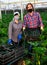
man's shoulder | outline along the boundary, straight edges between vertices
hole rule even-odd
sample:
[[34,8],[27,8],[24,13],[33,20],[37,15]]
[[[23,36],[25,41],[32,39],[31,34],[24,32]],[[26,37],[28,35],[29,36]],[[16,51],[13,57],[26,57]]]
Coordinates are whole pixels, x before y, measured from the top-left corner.
[[34,12],[35,15],[40,15],[40,13],[38,12]]
[[23,17],[27,17],[28,16],[28,12],[27,14]]

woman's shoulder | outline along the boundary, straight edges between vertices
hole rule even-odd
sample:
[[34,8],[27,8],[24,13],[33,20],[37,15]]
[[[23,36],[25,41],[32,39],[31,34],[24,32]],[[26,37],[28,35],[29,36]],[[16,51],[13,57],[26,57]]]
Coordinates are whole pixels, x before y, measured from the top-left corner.
[[19,19],[19,23],[22,24],[24,22],[20,20]]
[[13,21],[11,21],[10,20],[9,25],[12,25],[13,23]]

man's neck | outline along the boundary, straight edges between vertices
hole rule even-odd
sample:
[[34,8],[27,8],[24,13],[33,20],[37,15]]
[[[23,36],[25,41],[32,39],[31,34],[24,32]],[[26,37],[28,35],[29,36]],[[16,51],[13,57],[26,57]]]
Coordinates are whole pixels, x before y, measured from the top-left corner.
[[28,13],[32,16],[33,15],[33,11],[30,13]]

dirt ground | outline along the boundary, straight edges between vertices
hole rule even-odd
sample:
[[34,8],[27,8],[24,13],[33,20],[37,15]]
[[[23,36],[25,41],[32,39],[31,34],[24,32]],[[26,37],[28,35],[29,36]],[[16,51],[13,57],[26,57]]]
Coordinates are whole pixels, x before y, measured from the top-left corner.
[[16,62],[10,65],[26,65],[24,60],[22,59],[21,59]]

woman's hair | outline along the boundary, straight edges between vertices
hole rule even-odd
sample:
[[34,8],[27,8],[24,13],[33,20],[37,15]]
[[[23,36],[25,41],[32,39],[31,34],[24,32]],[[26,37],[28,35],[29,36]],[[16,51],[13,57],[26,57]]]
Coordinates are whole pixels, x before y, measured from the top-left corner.
[[16,12],[14,12],[14,16],[19,15],[20,15],[18,11]]
[[34,8],[32,3],[28,3],[26,6],[26,10],[28,10],[28,5],[31,5],[34,12]]

